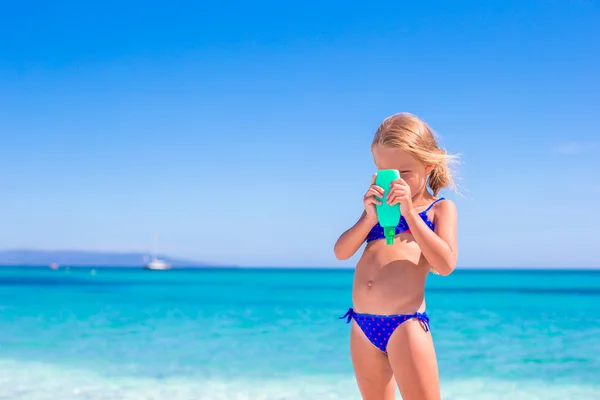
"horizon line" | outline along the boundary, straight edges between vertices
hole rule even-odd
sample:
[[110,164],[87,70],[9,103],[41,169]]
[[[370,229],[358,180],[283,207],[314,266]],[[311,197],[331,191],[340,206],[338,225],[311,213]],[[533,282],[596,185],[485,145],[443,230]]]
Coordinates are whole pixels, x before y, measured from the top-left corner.
[[[169,270],[236,270],[240,269],[253,270],[353,270],[355,266],[259,266],[237,265],[204,265],[174,266]],[[453,272],[460,271],[493,271],[516,272],[530,272],[549,271],[566,272],[570,271],[574,272],[585,271],[600,271],[600,266],[594,267],[566,267],[562,266],[526,267],[493,266],[489,267],[481,266],[463,266],[455,268]],[[98,268],[105,269],[144,269],[144,265],[76,265],[60,264],[58,270],[67,268],[84,269],[94,269]],[[23,268],[50,269],[48,265],[32,264],[6,264],[0,263],[0,269],[5,268]]]

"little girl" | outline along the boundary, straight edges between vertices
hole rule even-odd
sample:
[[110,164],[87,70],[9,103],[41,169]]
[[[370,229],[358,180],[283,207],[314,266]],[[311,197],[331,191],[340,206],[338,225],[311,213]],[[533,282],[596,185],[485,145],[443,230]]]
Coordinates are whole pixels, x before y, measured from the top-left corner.
[[[364,211],[358,221],[338,238],[334,248],[335,256],[341,260],[350,259],[366,240],[367,244],[363,254],[356,267],[352,295],[354,308],[350,308],[344,317],[349,322],[353,320],[350,341],[351,356],[359,389],[364,400],[394,400],[396,383],[404,400],[440,400],[438,368],[433,343],[429,330],[429,319],[425,312],[424,289],[426,278],[430,270],[441,275],[449,275],[453,270],[457,260],[457,212],[453,202],[437,197],[440,189],[454,184],[447,164],[454,158],[439,148],[432,131],[424,121],[410,114],[401,113],[386,118],[378,128],[371,147],[376,169],[398,169],[401,177],[392,183],[387,196],[383,199],[383,188],[374,185],[376,175],[372,177],[371,185],[364,197]],[[393,245],[387,245],[377,218],[375,204],[380,204],[379,197],[391,205],[400,204],[401,215]]]

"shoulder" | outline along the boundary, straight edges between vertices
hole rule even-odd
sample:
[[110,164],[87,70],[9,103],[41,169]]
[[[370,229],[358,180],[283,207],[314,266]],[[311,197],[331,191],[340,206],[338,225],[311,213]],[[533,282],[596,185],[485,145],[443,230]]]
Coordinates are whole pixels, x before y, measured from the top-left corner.
[[439,200],[435,205],[434,203],[433,210],[436,212],[452,212],[452,211],[456,212],[456,207],[455,203],[451,200],[444,198]]
[[447,221],[455,221],[457,218],[457,210],[456,206],[454,202],[448,199],[444,199],[439,201],[433,206],[432,210],[434,213],[434,217],[436,221],[446,220]]

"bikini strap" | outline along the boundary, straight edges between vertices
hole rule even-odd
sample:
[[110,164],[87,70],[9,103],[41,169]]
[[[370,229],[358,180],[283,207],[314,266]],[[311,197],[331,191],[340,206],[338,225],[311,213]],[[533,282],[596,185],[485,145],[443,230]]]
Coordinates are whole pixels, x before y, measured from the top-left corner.
[[445,200],[445,198],[441,197],[443,198],[440,198],[436,200],[432,203],[430,205],[427,209],[423,211],[423,213],[427,213],[436,203],[440,201]]
[[337,318],[339,319],[342,319],[347,318],[347,323],[350,323],[355,314],[353,308],[349,308],[349,309],[346,313],[346,314],[341,317]]

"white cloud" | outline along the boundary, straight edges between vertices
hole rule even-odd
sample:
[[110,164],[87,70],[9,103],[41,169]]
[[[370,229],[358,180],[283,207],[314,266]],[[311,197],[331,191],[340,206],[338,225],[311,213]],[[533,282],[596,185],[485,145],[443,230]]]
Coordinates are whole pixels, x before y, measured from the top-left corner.
[[568,155],[574,155],[579,154],[583,151],[583,147],[578,143],[573,142],[571,143],[567,143],[561,144],[556,147],[556,151],[561,154]]
[[571,141],[562,143],[556,146],[555,150],[560,154],[567,155],[577,155],[581,154],[598,149],[600,143],[593,141]]

